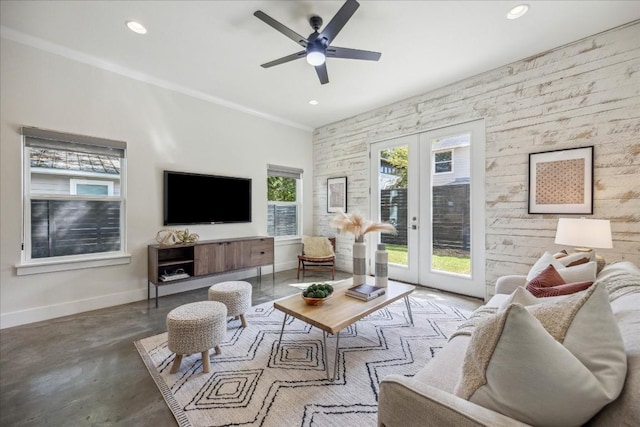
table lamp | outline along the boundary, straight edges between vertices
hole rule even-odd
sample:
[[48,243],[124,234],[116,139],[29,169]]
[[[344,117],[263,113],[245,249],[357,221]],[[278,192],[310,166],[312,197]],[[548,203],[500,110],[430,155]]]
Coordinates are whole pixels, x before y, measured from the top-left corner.
[[[610,221],[606,220],[578,218],[559,218],[555,239],[555,244],[567,245],[574,246],[576,252],[592,252],[594,248],[612,248],[612,239]],[[604,267],[605,263],[604,258],[596,254],[597,268],[598,273]]]

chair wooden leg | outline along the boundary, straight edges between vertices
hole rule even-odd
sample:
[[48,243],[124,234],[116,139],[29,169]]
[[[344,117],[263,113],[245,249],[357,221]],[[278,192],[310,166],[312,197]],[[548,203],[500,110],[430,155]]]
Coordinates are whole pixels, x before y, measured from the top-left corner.
[[300,260],[298,260],[297,278],[298,281],[300,278],[300,273],[301,265],[302,261]]
[[209,373],[210,371],[210,362],[209,351],[207,350],[202,352],[201,351],[202,356],[203,372],[205,373]]
[[244,314],[240,314],[239,316],[241,321],[242,327],[247,327],[247,322],[245,318]]
[[170,371],[170,374],[175,374],[179,370],[181,363],[181,362],[183,355],[180,355],[176,354],[174,360],[172,367]]

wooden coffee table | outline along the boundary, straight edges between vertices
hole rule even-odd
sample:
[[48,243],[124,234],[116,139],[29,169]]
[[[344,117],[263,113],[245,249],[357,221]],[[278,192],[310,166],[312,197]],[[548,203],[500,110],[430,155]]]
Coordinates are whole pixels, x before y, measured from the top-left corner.
[[[364,301],[345,295],[345,291],[352,286],[352,278],[333,283],[334,291],[331,297],[321,305],[313,306],[306,304],[299,293],[274,301],[274,308],[285,313],[277,349],[279,349],[283,334],[285,325],[290,316],[303,321],[323,331],[323,342],[325,362],[327,377],[332,381],[336,378],[337,371],[340,331],[359,320],[376,311],[404,297],[409,317],[409,322],[413,326],[413,320],[408,297],[414,290],[416,286],[390,281],[385,294],[368,301]],[[327,333],[336,334],[336,346],[335,351],[333,377],[329,376],[329,367],[327,355],[326,337]],[[367,277],[367,284],[374,284],[374,277]]]

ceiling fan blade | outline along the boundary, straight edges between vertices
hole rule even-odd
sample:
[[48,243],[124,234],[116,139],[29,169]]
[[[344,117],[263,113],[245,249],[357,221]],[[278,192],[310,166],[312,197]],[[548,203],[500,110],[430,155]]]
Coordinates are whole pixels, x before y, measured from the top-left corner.
[[307,44],[306,38],[295,32],[269,16],[262,11],[258,10],[259,11],[254,12],[254,16],[255,16],[272,27],[292,40],[301,46],[306,48]]
[[326,57],[339,58],[351,59],[366,60],[377,61],[381,58],[381,53],[377,52],[354,49],[338,47],[328,47],[326,50]]
[[316,66],[315,67],[318,77],[321,83],[322,84],[326,84],[329,82],[327,69],[326,67],[326,63],[323,63],[323,64]]
[[261,65],[264,68],[268,68],[273,66],[278,65],[295,60],[300,58],[304,58],[306,54],[305,50],[295,53],[275,60]]
[[325,38],[327,41],[327,45],[329,45],[359,7],[359,3],[355,0],[347,0],[345,3],[318,36],[318,38]]

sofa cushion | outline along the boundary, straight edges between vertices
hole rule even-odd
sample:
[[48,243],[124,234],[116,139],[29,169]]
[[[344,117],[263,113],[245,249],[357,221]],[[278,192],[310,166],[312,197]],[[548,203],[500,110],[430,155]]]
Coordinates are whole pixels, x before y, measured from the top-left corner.
[[520,304],[511,304],[479,323],[472,335],[465,354],[461,376],[455,389],[455,394],[472,402],[533,425],[564,426],[582,425],[603,407],[617,397],[624,383],[626,372],[626,358],[620,333],[609,304],[608,295],[604,286],[592,286],[588,290],[564,297],[526,307]]
[[623,339],[627,356],[627,375],[624,387],[619,397],[613,402],[600,411],[589,423],[589,427],[630,426],[640,426],[640,376],[640,314],[640,269],[629,261],[622,261],[606,265],[598,275],[596,285],[601,284],[607,287],[610,297],[611,306]]
[[[568,283],[554,266],[551,264],[546,268],[533,279],[527,283],[526,288],[531,294],[538,298],[551,296],[566,295],[584,290],[593,284],[593,280],[581,281]],[[583,267],[589,267],[583,264],[576,267],[566,268],[561,270],[569,277],[574,278],[591,278],[591,273]],[[565,272],[578,269],[585,270],[584,274],[572,272],[568,274]],[[590,270],[592,270],[593,276],[595,276],[595,262]]]

